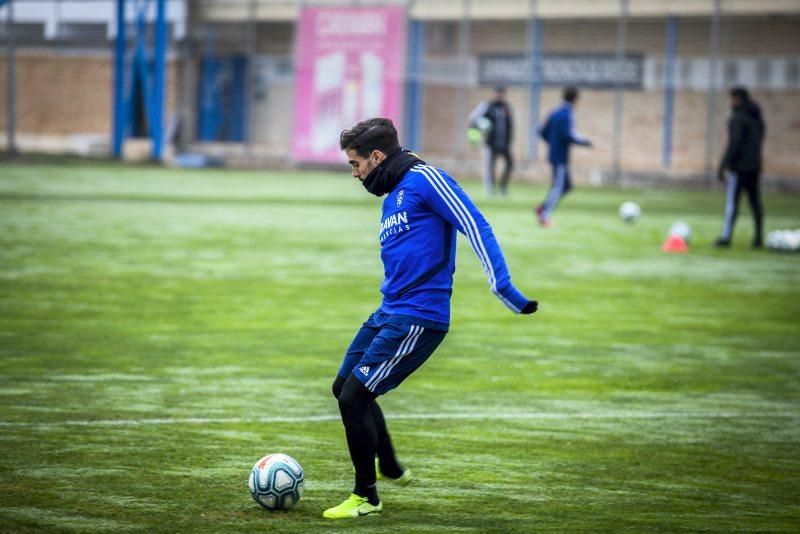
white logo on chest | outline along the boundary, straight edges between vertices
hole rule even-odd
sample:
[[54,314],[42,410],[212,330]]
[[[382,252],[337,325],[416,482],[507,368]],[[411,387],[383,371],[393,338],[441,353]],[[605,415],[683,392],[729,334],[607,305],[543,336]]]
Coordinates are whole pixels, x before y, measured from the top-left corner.
[[397,198],[397,207],[399,208],[401,205],[403,201],[404,195],[404,190],[400,190],[398,193]]
[[406,211],[401,211],[386,217],[381,223],[379,240],[382,242],[388,237],[392,235],[396,235],[410,230],[411,226],[409,223],[408,215]]

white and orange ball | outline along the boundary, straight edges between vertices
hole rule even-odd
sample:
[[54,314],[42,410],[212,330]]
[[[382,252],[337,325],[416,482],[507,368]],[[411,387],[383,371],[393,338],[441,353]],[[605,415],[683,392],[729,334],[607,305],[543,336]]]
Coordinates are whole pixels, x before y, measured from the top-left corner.
[[293,458],[284,454],[270,454],[260,459],[252,468],[248,481],[249,490],[255,501],[265,508],[270,510],[289,509],[298,502],[304,492],[304,475],[301,465]]

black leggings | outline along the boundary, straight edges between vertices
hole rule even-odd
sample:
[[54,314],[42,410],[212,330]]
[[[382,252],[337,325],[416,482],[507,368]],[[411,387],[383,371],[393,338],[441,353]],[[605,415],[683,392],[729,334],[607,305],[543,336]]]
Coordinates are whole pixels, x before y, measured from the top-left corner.
[[377,454],[381,472],[392,479],[401,476],[403,471],[396,458],[395,453],[382,411],[376,401],[376,395],[367,389],[354,375],[350,374],[347,378],[337,376],[332,387],[333,394],[337,398],[350,454],[355,470],[355,486],[354,493],[364,496],[368,495],[376,483],[375,460]]
[[733,178],[734,182],[729,182],[726,200],[725,220],[722,234],[722,238],[728,241],[732,239],[733,232],[738,214],[739,199],[742,191],[746,191],[749,201],[754,223],[754,235],[753,239],[754,243],[761,243],[763,235],[763,222],[764,212],[760,196],[759,179],[759,173],[736,173]]
[[499,192],[504,193],[507,191],[509,180],[514,167],[514,161],[509,147],[498,149],[489,146],[489,153],[487,165],[486,188],[490,191],[494,191],[495,185],[495,164],[498,157],[504,158],[504,168],[499,181]]

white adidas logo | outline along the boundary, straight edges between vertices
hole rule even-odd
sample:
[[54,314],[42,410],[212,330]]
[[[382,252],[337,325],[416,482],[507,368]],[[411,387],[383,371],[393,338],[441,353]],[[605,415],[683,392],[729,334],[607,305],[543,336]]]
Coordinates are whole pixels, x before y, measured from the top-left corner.
[[368,375],[370,368],[369,366],[363,366],[359,368],[359,370],[363,375],[368,376]]

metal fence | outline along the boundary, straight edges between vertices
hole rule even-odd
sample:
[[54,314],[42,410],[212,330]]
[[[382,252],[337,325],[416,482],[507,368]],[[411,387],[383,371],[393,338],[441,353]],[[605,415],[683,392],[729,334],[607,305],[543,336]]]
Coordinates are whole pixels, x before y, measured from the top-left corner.
[[[686,1],[687,13],[649,13],[657,3],[647,0],[585,2],[560,15],[553,0],[526,0],[489,3],[466,0],[398,3],[407,9],[403,112],[397,118],[405,143],[432,158],[477,174],[482,154],[466,142],[467,116],[496,84],[506,85],[517,128],[514,147],[521,174],[545,175],[544,148],[535,130],[559,100],[562,86],[577,85],[581,90],[575,124],[597,147],[592,151],[575,153],[579,180],[636,173],[660,177],[710,176],[726,140],[727,90],[736,84],[748,87],[762,107],[770,134],[765,149],[766,174],[779,177],[800,177],[797,134],[800,117],[800,9],[783,2],[738,12],[736,2],[721,0]],[[0,39],[5,43],[0,80],[0,126],[6,146],[17,150],[106,154],[174,160],[176,153],[204,154],[243,164],[293,164],[290,154],[295,125],[297,16],[302,2],[259,0],[126,0],[13,0],[0,7]],[[383,2],[323,2],[325,6],[387,4]]]

